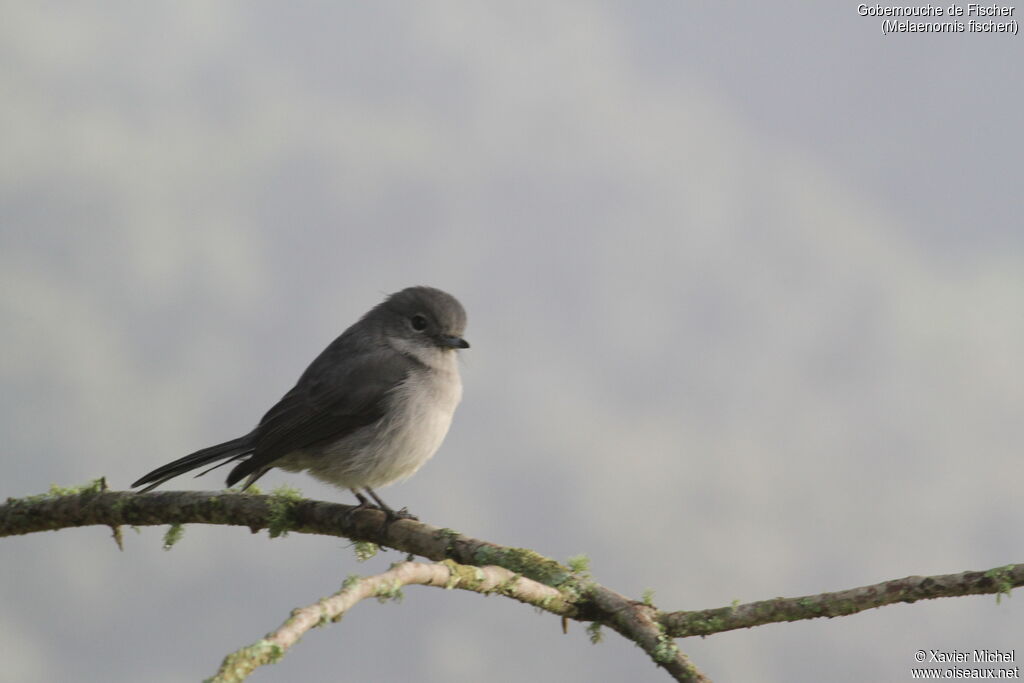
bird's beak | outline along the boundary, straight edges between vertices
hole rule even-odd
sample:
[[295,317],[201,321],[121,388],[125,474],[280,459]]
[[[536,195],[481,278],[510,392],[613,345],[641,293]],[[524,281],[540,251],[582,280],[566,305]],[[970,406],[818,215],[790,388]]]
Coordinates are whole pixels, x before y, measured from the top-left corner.
[[470,348],[470,344],[465,340],[457,336],[441,336],[438,340],[440,346],[448,348],[459,349],[463,349]]

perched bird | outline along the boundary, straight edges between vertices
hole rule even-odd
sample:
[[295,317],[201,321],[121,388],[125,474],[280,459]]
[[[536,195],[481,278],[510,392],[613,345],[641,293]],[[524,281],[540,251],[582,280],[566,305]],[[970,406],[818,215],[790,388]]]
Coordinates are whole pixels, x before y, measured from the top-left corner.
[[238,460],[226,479],[229,487],[245,478],[243,490],[275,466],[291,472],[305,471],[324,482],[352,490],[363,508],[371,505],[361,492],[366,492],[390,517],[397,515],[373,490],[411,476],[435,453],[445,437],[463,391],[455,351],[470,347],[463,337],[467,315],[458,300],[441,290],[421,286],[408,288],[387,297],[337,338],[311,363],[294,386],[264,416],[251,433],[205,448],[155,469],[131,485],[147,491],[185,472],[217,462],[214,468]]

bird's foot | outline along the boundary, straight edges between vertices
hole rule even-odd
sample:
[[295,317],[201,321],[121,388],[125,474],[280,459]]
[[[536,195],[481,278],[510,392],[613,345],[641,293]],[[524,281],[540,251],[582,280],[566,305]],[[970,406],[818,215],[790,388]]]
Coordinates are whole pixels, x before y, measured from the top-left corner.
[[[404,507],[396,512],[381,499],[372,488],[365,487],[365,491],[370,494],[380,510],[384,511],[387,517],[388,524],[401,519],[410,519],[418,522],[418,517],[413,515]],[[362,501],[363,496],[359,496]]]
[[354,515],[365,510],[381,510],[378,506],[372,503],[363,496],[357,493],[357,497],[359,501],[357,505],[352,507],[345,513],[344,518],[345,523],[347,524],[351,522]]
[[418,517],[408,511],[407,507],[404,507],[397,511],[389,509],[384,509],[385,513],[388,517],[389,522],[405,519],[415,521],[419,521]]

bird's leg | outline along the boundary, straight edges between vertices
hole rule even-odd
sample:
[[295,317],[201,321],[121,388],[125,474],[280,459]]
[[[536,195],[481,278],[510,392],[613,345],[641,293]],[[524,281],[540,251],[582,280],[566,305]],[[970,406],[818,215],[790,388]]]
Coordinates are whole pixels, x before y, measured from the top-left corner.
[[396,512],[389,506],[369,487],[363,487],[366,492],[373,498],[381,510],[385,512],[389,519],[393,521],[399,519],[410,519],[419,521],[417,517],[408,512],[407,508],[403,508]]
[[346,522],[350,521],[353,514],[366,509],[374,509],[375,506],[363,495],[356,488],[350,488],[352,492],[358,500],[359,504],[351,508],[345,515]]

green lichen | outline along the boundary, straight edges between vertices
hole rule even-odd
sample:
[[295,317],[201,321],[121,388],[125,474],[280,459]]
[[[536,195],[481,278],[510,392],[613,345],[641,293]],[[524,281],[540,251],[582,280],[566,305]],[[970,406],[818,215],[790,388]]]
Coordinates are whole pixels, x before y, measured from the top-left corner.
[[566,562],[567,565],[573,574],[580,576],[589,577],[590,559],[586,554],[580,554],[568,558]]
[[1001,599],[1004,595],[1008,598],[1012,597],[1013,581],[1013,572],[1017,565],[1013,564],[993,569],[985,572],[984,576],[992,581],[994,585],[997,604],[1001,604]]
[[806,618],[806,614],[820,615],[824,612],[824,607],[813,599],[808,596],[799,600],[796,604],[800,607],[803,612],[791,614],[787,615],[787,620],[798,620]]
[[437,533],[437,535],[440,539],[445,541],[445,554],[450,556],[454,551],[454,541],[461,535],[458,531],[448,528],[442,528]]
[[299,501],[303,499],[301,491],[293,487],[286,485],[282,485],[277,487],[271,492],[271,496],[284,498],[293,501]]
[[514,573],[506,579],[495,584],[490,584],[487,572],[481,567],[460,564],[451,560],[445,560],[440,563],[449,570],[449,577],[445,585],[446,589],[460,588],[477,592],[486,595],[494,593],[515,597],[520,600],[528,602],[540,611],[545,610],[561,614],[571,604],[570,599],[565,594],[569,592],[564,588],[559,589],[564,595],[545,595],[540,599],[524,596],[518,592],[520,588],[519,583],[523,575]]
[[[260,495],[264,495],[264,493],[259,485],[255,484],[245,485],[244,481],[233,486],[223,488],[224,492],[235,494],[244,494],[257,496]],[[286,485],[279,488],[289,488]]]
[[674,641],[665,633],[663,627],[659,626],[660,634],[657,639],[657,644],[652,654],[654,659],[661,664],[667,664],[673,661],[678,654],[678,648]]
[[380,603],[392,601],[397,602],[401,602],[404,597],[402,590],[402,586],[397,580],[392,582],[380,584],[374,591],[374,595]]
[[690,622],[690,632],[694,635],[707,635],[721,631],[725,628],[726,622],[723,618],[716,616],[711,616],[701,619],[695,619]]
[[168,551],[183,537],[184,529],[184,525],[180,523],[176,523],[169,526],[163,538],[163,550]]
[[353,544],[354,553],[358,562],[364,562],[376,556],[379,550],[379,546],[375,543],[368,541],[355,541]]
[[41,502],[50,498],[49,494],[37,494],[25,496],[19,498],[9,497],[5,500],[6,504],[22,504],[29,505]]
[[446,589],[452,589],[458,587],[462,587],[471,590],[478,590],[486,578],[484,571],[479,567],[466,565],[462,565],[451,560],[444,560],[440,564],[444,565],[449,571],[449,578],[445,586]]
[[590,642],[595,645],[602,642],[604,635],[601,629],[603,625],[599,622],[592,622],[585,628],[588,635]]
[[56,484],[51,484],[47,493],[27,497],[23,499],[27,502],[40,502],[44,500],[67,496],[74,496],[84,494],[90,494],[101,493],[107,490],[107,486],[105,477],[100,477],[84,484],[75,486],[63,487]]
[[121,516],[126,505],[133,499],[130,496],[123,496],[111,502],[110,509],[114,514]]
[[86,493],[101,493],[107,489],[105,477],[100,477],[82,485],[69,487],[61,487],[55,484],[51,484],[48,494],[51,497],[56,497],[74,495],[78,495]]
[[[515,595],[521,575],[517,574],[513,574],[510,578],[496,585],[490,592],[494,592],[502,595],[511,596]],[[545,607],[552,602],[552,596],[544,596],[542,603],[539,607]]]
[[43,502],[66,496],[75,496],[83,494],[91,494],[100,493],[107,490],[105,477],[101,477],[85,484],[77,486],[67,487],[62,487],[55,484],[51,485],[46,493],[32,495],[19,498],[8,497],[5,501],[9,504],[16,503],[27,504],[29,505]]
[[[445,590],[452,590],[459,586],[460,582],[460,578],[457,572],[449,565],[449,577],[444,586]],[[450,561],[445,561],[441,564],[446,564]]]
[[481,545],[474,554],[474,564],[483,565],[491,564],[503,567],[511,571],[553,587],[559,587],[572,577],[572,572],[566,567],[531,550],[523,548],[504,548],[487,545]]
[[294,527],[295,523],[293,516],[293,511],[296,505],[304,499],[301,492],[294,488],[286,486],[280,486],[273,491],[268,501],[269,510],[268,519],[268,531],[270,538],[274,538],[286,536],[289,530]]
[[226,656],[216,676],[205,679],[203,683],[210,683],[214,681],[240,681],[246,678],[254,669],[263,664],[276,662],[284,656],[284,650],[279,644],[263,639],[243,649]]
[[642,600],[643,604],[649,607],[653,607],[653,600],[655,593],[654,589],[648,588],[643,591],[642,596]]

